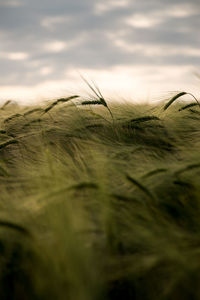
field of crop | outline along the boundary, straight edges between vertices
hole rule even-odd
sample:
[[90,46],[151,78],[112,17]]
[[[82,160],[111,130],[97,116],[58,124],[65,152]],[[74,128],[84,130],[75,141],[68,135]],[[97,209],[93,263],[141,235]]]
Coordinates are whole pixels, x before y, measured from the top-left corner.
[[[200,108],[197,100],[189,94],[181,93],[156,106],[130,103],[108,103],[97,90],[97,96],[88,100],[75,96],[59,99],[40,106],[19,106],[9,101],[0,107],[0,300],[7,300],[67,300],[115,300],[119,299],[172,300],[200,299],[200,124]],[[186,97],[188,101],[183,103],[182,96]]]

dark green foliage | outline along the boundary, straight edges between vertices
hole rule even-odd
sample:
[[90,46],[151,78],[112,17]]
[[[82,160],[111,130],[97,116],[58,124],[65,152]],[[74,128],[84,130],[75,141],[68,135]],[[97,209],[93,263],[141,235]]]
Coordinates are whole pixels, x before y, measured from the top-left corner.
[[9,103],[1,109],[0,140],[0,299],[11,300],[52,300],[113,300],[120,299],[133,300],[181,300],[200,299],[200,165],[199,138],[200,134],[198,102],[185,105],[181,103],[172,106],[166,114],[164,110],[182,96],[192,95],[184,92],[177,94],[165,104],[160,106],[112,103],[106,102],[97,86],[87,83],[96,97],[89,100],[79,99],[71,105],[61,105],[79,97],[75,96],[57,99],[46,106],[21,107]]

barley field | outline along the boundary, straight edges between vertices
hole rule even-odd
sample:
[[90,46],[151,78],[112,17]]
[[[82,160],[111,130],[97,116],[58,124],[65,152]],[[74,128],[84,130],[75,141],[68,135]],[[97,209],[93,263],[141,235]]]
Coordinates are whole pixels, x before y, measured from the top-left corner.
[[198,101],[193,95],[182,92],[176,94],[171,98],[156,105],[112,102],[108,103],[98,90],[92,87],[94,98],[87,99],[74,95],[36,106],[20,106],[10,100],[0,106],[0,299],[38,300],[113,300],[117,299],[168,300],[200,299],[200,125],[200,106]]

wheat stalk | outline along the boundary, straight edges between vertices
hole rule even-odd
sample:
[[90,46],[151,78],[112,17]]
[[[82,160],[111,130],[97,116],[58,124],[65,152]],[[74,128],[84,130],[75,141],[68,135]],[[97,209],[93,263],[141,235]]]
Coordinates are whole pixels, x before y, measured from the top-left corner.
[[14,139],[10,139],[12,140],[9,140],[5,142],[0,144],[0,149],[2,149],[9,145],[18,143],[18,140]]
[[79,97],[78,95],[74,95],[66,98],[60,98],[55,101],[52,103],[47,107],[42,111],[44,111],[43,114],[47,113],[48,112],[54,107],[58,104],[61,103],[65,103],[71,100]]
[[95,104],[100,105],[104,105],[102,106],[106,107],[110,114],[112,119],[114,120],[113,115],[108,105],[107,104],[107,103],[100,90],[94,82],[93,83],[94,87],[81,75],[80,75],[81,77],[88,86],[93,92],[96,96],[98,100],[92,101],[86,101],[82,102],[82,105],[94,104],[95,106]]
[[188,104],[180,108],[179,111],[185,110],[185,109],[193,107],[198,105],[198,103],[191,103],[189,104]]
[[0,227],[5,227],[10,229],[15,230],[28,237],[32,237],[32,235],[27,229],[22,226],[9,221],[6,221],[0,220]]
[[0,109],[3,110],[4,110],[6,106],[10,104],[10,103],[13,101],[9,100],[5,102]]
[[135,179],[129,175],[127,173],[126,177],[130,182],[136,186],[142,191],[143,191],[143,193],[147,195],[149,198],[153,200],[154,198],[154,197],[150,191],[148,189]]
[[164,109],[165,110],[174,102],[179,98],[185,95],[189,95],[193,97],[196,101],[199,106],[200,106],[200,104],[196,97],[192,94],[187,92],[181,92],[172,97],[172,99],[170,99],[170,101],[165,104]]

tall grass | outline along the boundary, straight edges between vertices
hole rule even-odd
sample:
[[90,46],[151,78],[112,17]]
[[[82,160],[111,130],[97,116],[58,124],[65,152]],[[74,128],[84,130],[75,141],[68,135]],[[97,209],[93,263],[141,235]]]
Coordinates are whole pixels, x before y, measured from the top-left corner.
[[104,99],[99,90],[95,88],[96,96],[88,100],[74,96],[58,99],[46,105],[30,107],[18,106],[9,101],[1,106],[0,125],[0,299],[54,299],[85,300],[144,299],[169,300],[200,299],[200,194],[199,115],[191,110],[194,106],[199,113],[198,102],[181,103],[181,96],[192,96],[183,91],[159,106],[116,103],[110,103]]

